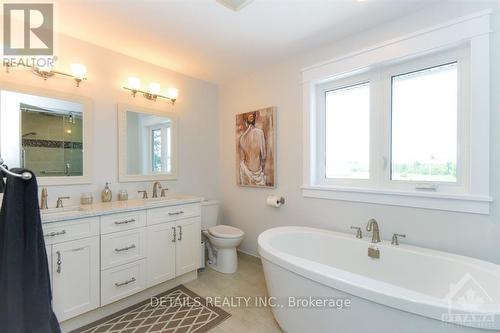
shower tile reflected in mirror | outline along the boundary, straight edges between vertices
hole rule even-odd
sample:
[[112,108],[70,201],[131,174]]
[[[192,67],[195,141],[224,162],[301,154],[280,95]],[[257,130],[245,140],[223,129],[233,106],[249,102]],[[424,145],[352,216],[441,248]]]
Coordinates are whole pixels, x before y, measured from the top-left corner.
[[0,93],[0,105],[2,129],[1,152],[10,167],[23,167],[31,170],[39,177],[60,177],[83,176],[83,107],[82,103],[3,90]]

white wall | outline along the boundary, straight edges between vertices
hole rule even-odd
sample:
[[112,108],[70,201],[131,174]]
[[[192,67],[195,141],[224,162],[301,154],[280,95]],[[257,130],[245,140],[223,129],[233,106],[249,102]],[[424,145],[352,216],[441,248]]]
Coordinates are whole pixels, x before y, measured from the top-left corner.
[[[267,228],[286,225],[304,225],[348,232],[351,225],[364,226],[369,218],[374,217],[380,222],[382,237],[389,240],[393,232],[408,234],[403,242],[462,254],[500,263],[500,209],[497,202],[500,196],[499,176],[495,171],[500,170],[500,129],[498,109],[500,105],[499,87],[500,32],[499,15],[496,11],[492,19],[494,32],[492,36],[491,131],[491,193],[495,200],[489,216],[370,204],[303,198],[300,189],[302,182],[302,91],[300,69],[393,38],[481,9],[493,6],[498,11],[498,1],[487,4],[475,2],[454,2],[425,10],[327,46],[321,47],[306,54],[294,56],[280,64],[276,64],[257,73],[222,84],[219,90],[220,116],[220,166],[219,173],[223,222],[243,229],[246,234],[241,249],[252,254],[257,254],[257,236]],[[237,187],[235,180],[234,114],[269,106],[278,106],[277,135],[277,188],[273,190]],[[266,196],[273,193],[284,195],[287,201],[279,210],[264,205]]]
[[93,102],[93,183],[88,185],[58,186],[49,187],[49,207],[55,207],[57,196],[68,195],[72,196],[69,204],[78,204],[82,192],[93,192],[95,201],[100,201],[100,193],[106,181],[110,181],[115,200],[119,189],[128,189],[130,198],[137,197],[137,190],[147,189],[151,192],[153,182],[137,183],[118,183],[117,103],[123,103],[168,111],[171,107],[168,101],[151,102],[138,95],[135,99],[126,91],[121,88],[129,76],[138,76],[146,86],[151,81],[160,83],[164,89],[172,85],[179,89],[179,97],[175,105],[174,111],[179,114],[179,175],[178,180],[165,182],[172,193],[194,194],[213,198],[217,192],[217,176],[218,152],[217,89],[216,85],[161,68],[64,35],[60,35],[57,53],[59,60],[55,69],[69,71],[69,64],[75,62],[85,64],[88,69],[88,79],[77,88],[71,79],[62,77],[54,77],[45,81],[26,70],[13,70],[8,74],[0,70],[0,81],[44,88],[89,97]]

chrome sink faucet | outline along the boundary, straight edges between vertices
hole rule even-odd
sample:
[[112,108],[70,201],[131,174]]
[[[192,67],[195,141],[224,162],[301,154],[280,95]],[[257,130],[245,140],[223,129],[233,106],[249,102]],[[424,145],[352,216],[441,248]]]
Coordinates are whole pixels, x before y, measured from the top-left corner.
[[161,190],[162,188],[162,186],[160,182],[159,181],[155,181],[157,182],[154,182],[153,187],[153,192],[152,197],[154,198],[158,198],[158,190]]
[[368,221],[368,223],[366,229],[368,232],[372,232],[372,238],[371,242],[373,243],[377,243],[381,242],[380,237],[379,227],[377,221],[373,218]]

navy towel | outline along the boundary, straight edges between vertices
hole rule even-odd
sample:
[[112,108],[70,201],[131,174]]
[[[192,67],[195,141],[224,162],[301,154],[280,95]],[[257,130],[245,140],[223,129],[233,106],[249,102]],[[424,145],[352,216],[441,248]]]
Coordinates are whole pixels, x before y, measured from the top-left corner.
[[[38,202],[38,188],[35,176],[28,180],[26,180],[8,175],[0,215],[0,331],[11,333],[60,333],[60,328],[56,317],[52,310],[50,280]],[[14,169],[10,171],[18,173],[30,170]]]

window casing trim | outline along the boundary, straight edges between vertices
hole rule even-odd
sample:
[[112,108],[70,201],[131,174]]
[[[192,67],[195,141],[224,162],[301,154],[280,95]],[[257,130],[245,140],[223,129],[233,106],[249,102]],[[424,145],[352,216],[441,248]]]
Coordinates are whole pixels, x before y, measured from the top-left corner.
[[[489,103],[489,63],[490,21],[491,9],[462,17],[398,38],[384,42],[346,56],[306,68],[302,71],[303,81],[303,179],[302,193],[306,197],[363,202],[483,214],[488,214],[491,201],[489,175],[489,130]],[[466,190],[446,193],[411,190],[400,187],[389,187],[378,184],[372,187],[362,185],[318,183],[317,147],[316,125],[317,87],[334,78],[344,78],[355,73],[362,75],[371,69],[393,63],[411,60],[423,55],[437,53],[460,47],[468,48],[469,66],[469,86],[461,95],[468,94],[470,113],[462,119],[468,123],[469,144],[467,148],[469,167],[465,172],[468,185]],[[370,149],[377,156],[389,156],[386,151],[382,152]],[[384,125],[388,129],[387,123],[388,119],[384,119]],[[382,179],[380,175],[375,175],[376,179]],[[372,118],[377,118],[376,114],[372,113]],[[391,96],[386,91],[385,96]]]

